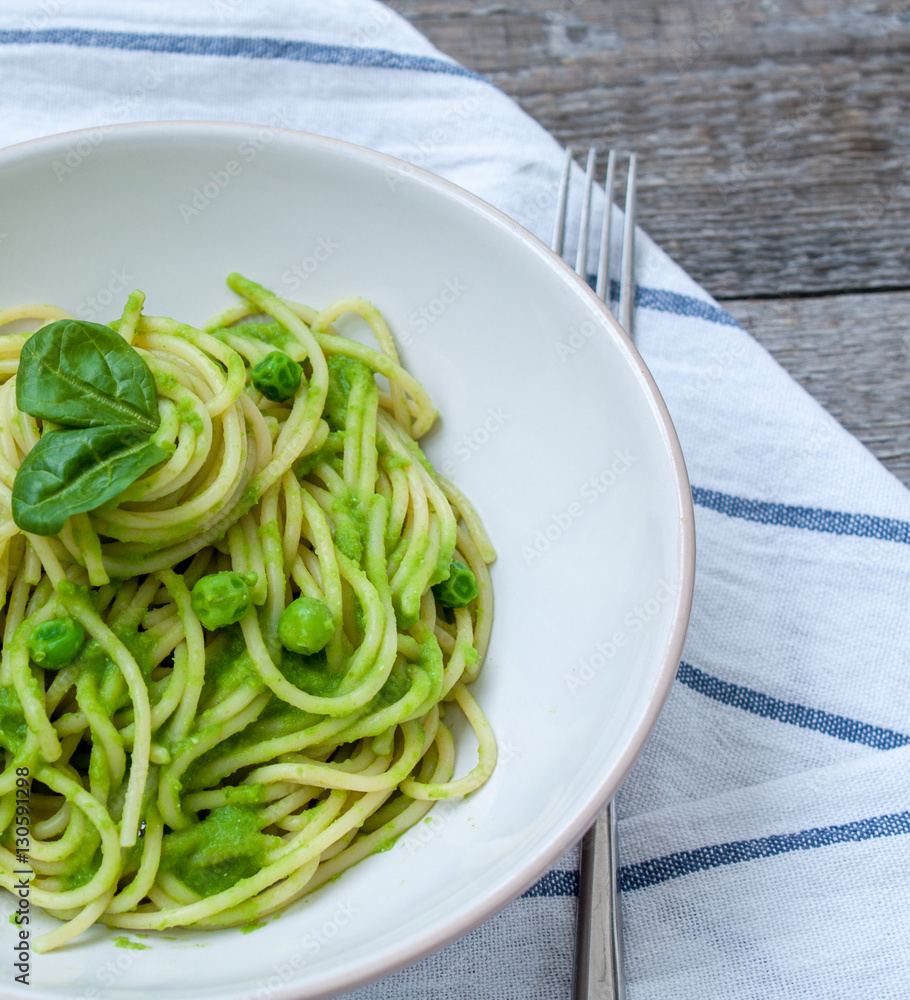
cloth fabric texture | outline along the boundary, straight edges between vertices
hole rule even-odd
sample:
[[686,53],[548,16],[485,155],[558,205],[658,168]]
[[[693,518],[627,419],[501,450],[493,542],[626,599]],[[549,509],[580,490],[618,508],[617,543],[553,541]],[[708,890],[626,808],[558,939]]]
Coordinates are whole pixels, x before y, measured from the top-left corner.
[[[906,639],[910,567],[910,498],[905,488],[793,381],[756,341],[641,232],[636,251],[635,327],[638,346],[667,402],[686,457],[695,502],[698,557],[692,620],[676,681],[651,739],[620,790],[618,805],[627,1000],[910,997],[910,648]],[[392,10],[373,0],[302,4],[289,0],[151,0],[129,6],[113,0],[7,0],[0,10],[0,145],[89,126],[99,138],[114,123],[148,120],[231,120],[294,128],[350,140],[427,168],[481,196],[547,241],[552,226],[562,153],[557,142],[495,87],[446,57]],[[456,944],[352,995],[359,1000],[454,998],[568,998],[571,992],[578,848],[519,899]],[[575,173],[569,215],[578,215],[582,179]],[[72,149],[75,157],[91,156],[91,142]]]

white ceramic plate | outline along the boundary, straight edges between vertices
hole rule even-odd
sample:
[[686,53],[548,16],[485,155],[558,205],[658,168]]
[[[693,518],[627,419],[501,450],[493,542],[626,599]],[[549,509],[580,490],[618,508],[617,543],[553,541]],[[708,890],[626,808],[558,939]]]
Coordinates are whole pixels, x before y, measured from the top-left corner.
[[[430,456],[475,502],[500,556],[493,570],[496,604],[493,638],[483,673],[474,688],[501,745],[500,763],[489,783],[463,803],[438,807],[441,822],[365,862],[257,931],[177,932],[147,939],[148,951],[117,950],[113,932],[99,926],[60,952],[33,957],[32,986],[11,991],[4,975],[2,996],[162,998],[313,998],[355,986],[410,962],[460,936],[523,891],[578,838],[615,791],[652,728],[675,672],[688,618],[694,571],[692,511],[683,459],[667,411],[639,356],[590,290],[536,239],[482,202],[439,179],[373,152],[319,137],[229,124],[157,123],[51,137],[0,152],[0,307],[33,300],[54,302],[84,319],[106,322],[118,315],[127,291],[142,288],[148,312],[198,322],[233,301],[224,276],[236,269],[281,293],[319,307],[348,294],[372,299],[400,338],[404,363],[427,387],[442,417],[426,442]],[[462,732],[457,761],[461,774],[472,766],[474,745]],[[556,349],[574,330],[581,348],[565,358]]]

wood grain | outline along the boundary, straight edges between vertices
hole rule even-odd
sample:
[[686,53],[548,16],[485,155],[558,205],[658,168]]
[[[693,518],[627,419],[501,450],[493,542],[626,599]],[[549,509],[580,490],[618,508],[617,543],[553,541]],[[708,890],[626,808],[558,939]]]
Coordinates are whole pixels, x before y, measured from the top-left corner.
[[874,2],[858,6],[843,0],[608,0],[518,0],[505,4],[478,4],[455,0],[401,0],[397,7],[442,49],[490,78],[563,142],[583,147],[592,144],[640,151],[641,223],[676,260],[718,298],[910,287],[910,72],[910,6]]
[[815,398],[907,485],[910,481],[910,292],[858,294],[827,297],[768,300],[734,300],[724,305]]

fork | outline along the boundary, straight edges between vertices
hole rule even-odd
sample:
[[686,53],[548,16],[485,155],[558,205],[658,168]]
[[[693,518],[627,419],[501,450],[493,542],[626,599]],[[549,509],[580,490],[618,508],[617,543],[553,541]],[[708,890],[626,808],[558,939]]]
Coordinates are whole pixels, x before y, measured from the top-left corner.
[[[583,838],[579,878],[574,987],[574,1000],[623,1000],[622,926],[617,874],[616,821],[612,799]],[[601,226],[595,292],[611,310],[629,337],[633,340],[632,319],[636,155],[632,153],[629,160],[623,232],[618,309],[613,310],[609,282],[612,195],[615,177],[616,153],[609,150],[605,186],[605,204]],[[586,281],[592,192],[596,165],[596,150],[588,149],[575,271]],[[573,152],[570,146],[566,151],[560,182],[552,249],[562,257],[564,249],[568,194]]]

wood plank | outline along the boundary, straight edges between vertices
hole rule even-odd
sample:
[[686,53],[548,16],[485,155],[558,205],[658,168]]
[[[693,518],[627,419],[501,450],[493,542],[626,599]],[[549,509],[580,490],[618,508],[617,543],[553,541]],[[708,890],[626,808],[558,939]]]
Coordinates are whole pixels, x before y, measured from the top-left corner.
[[816,399],[871,450],[907,486],[910,482],[910,292],[898,292],[772,300],[732,300],[724,305]]
[[637,149],[640,154],[640,217],[643,225],[694,277],[719,298],[910,287],[910,114],[910,73],[906,72],[910,25],[906,4],[890,6],[890,0],[856,6],[845,0],[793,0],[785,4],[756,0],[597,0],[517,0],[504,4],[477,4],[459,0],[401,0],[396,7],[443,50],[486,75],[564,142]]

